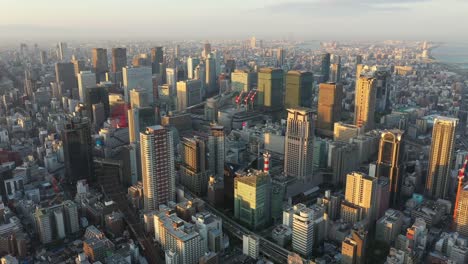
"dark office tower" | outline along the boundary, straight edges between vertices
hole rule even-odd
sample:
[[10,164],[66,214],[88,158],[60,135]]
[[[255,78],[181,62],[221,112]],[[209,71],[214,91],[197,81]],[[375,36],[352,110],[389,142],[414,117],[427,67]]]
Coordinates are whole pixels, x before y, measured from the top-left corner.
[[209,141],[208,145],[210,153],[212,158],[208,160],[210,170],[212,171],[214,175],[218,177],[222,177],[224,173],[225,159],[225,135],[223,126],[212,126],[210,130],[211,130],[211,134],[209,137]]
[[356,60],[355,58],[356,65],[361,64],[362,64],[362,58],[363,60],[362,55],[356,55]]
[[430,152],[428,172],[425,191],[427,196],[436,199],[444,199],[449,196],[451,167],[455,144],[455,130],[459,119],[446,117],[437,117],[434,121],[433,127],[431,148]]
[[258,88],[257,100],[257,104],[268,108],[277,109],[282,109],[284,105],[283,102],[283,69],[261,68],[258,73],[258,80],[257,84]]
[[117,72],[122,72],[122,68],[126,66],[127,66],[127,61],[126,48],[113,48],[112,51],[112,72],[116,73]]
[[285,52],[283,48],[279,48],[277,51],[277,67],[282,67],[285,61]]
[[466,127],[468,119],[468,86],[463,84],[464,83],[456,83],[457,87],[459,84],[460,88],[460,94],[459,109],[458,114],[457,116],[460,121],[458,127],[457,125],[457,129],[461,135],[465,135],[466,133]]
[[62,137],[64,152],[66,175],[67,182],[73,186],[75,185],[77,180],[86,179],[92,181],[94,180],[94,170],[92,152],[92,140],[91,136],[90,123],[89,119],[85,117],[73,116],[62,132]]
[[184,137],[181,141],[181,153],[182,163],[180,166],[180,179],[182,184],[192,192],[201,196],[205,195],[208,187],[208,180],[210,172],[208,170],[208,159],[211,157],[208,153],[207,142],[206,138],[196,136],[192,137]]
[[402,161],[401,163],[402,155],[401,156],[402,147],[403,131],[395,129],[393,130],[388,130],[383,132],[381,136],[378,155],[377,164],[377,177],[385,177],[389,179],[390,187],[390,202],[392,206],[397,206],[400,190],[401,180],[400,176],[402,167],[401,169]]
[[175,47],[174,52],[174,56],[175,58],[179,58],[180,54],[180,45],[177,44]]
[[104,108],[104,115],[106,120],[109,116],[110,109],[109,102],[109,94],[106,88],[102,87],[95,87],[91,88],[87,88],[86,91],[86,102],[85,102],[88,113],[92,113],[93,108],[93,105],[97,104],[102,103]]
[[163,74],[166,72],[161,71],[160,66],[160,64],[164,62],[164,56],[163,47],[156,47],[151,49],[151,56],[152,72],[153,74],[158,73]]
[[389,100],[390,88],[389,84],[391,73],[386,70],[378,70],[374,72],[374,77],[376,80],[375,86],[376,92],[376,111],[381,113],[386,112],[389,108]]
[[330,53],[326,53],[322,55],[321,62],[321,66],[322,82],[327,82],[329,78],[330,72],[330,57],[331,57]]
[[330,82],[334,82],[336,83],[341,82],[341,64],[339,63],[333,63],[332,65],[331,63],[330,72],[329,80]]
[[75,76],[80,73],[80,72],[85,70],[85,61],[83,60],[79,60],[74,57],[73,57],[71,61],[72,62],[74,66],[74,70]]
[[106,192],[110,193],[113,191],[117,191],[120,184],[124,182],[123,176],[124,166],[123,161],[121,160],[95,158],[94,163],[95,173],[97,182],[104,188]]
[[225,63],[226,67],[224,68],[226,69],[225,72],[230,75],[231,73],[235,71],[236,67],[236,63],[234,59],[227,59]]
[[107,49],[99,48],[93,48],[92,51],[92,64],[93,70],[96,75],[97,82],[105,81],[105,75],[108,70],[109,70],[108,66]]
[[206,69],[205,74],[206,74],[205,83],[206,94],[207,96],[211,96],[216,95],[218,91],[217,87],[216,78],[216,63],[214,59],[210,55],[206,58],[205,65]]
[[321,83],[319,86],[318,104],[317,123],[317,131],[320,135],[327,136],[332,136],[334,131],[334,123],[340,121],[341,117],[342,102],[343,96],[343,89],[341,84],[333,83]]
[[204,46],[202,57],[206,57],[205,58],[210,54],[211,54],[211,44],[209,43],[205,43]]
[[74,67],[73,63],[69,62],[65,63],[65,62],[61,63],[56,63],[55,67],[56,75],[56,83],[59,85],[60,89],[60,95],[61,95],[65,92],[69,91],[71,93],[74,88],[77,88],[77,80],[75,76]]
[[286,75],[285,100],[285,105],[287,108],[294,107],[312,107],[312,99],[313,79],[313,75],[311,72],[289,71]]
[[47,62],[47,55],[46,51],[40,51],[40,63],[42,64],[46,64]]
[[24,93],[30,98],[32,98],[34,92],[36,91],[37,87],[37,83],[34,79],[29,69],[25,71],[24,88]]

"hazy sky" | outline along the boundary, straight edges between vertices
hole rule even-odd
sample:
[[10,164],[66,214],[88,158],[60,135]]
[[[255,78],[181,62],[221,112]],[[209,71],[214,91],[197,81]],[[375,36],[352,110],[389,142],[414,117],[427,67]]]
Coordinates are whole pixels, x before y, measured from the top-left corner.
[[28,40],[37,38],[78,39],[84,38],[117,39],[131,38],[152,39],[226,39],[245,38],[254,34],[258,38],[270,38],[292,36],[298,39],[317,39],[321,40],[334,39],[376,40],[385,39],[425,39],[439,41],[468,41],[468,0],[284,0],[78,0],[0,0],[0,39]]

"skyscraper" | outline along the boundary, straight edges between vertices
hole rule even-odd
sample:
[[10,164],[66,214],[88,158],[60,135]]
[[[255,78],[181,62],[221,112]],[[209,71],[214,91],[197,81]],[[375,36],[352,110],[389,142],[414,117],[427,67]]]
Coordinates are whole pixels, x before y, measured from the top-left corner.
[[188,80],[186,81],[181,81],[177,82],[177,107],[178,111],[184,111],[186,108],[200,103],[201,101],[202,84],[200,80]]
[[279,69],[267,68],[261,68],[258,73],[258,80],[257,84],[258,88],[257,101],[259,105],[269,108],[278,110],[283,108],[284,104],[283,103],[284,96],[283,95],[283,70]]
[[208,159],[212,157],[208,153],[207,140],[201,137],[195,136],[193,137],[184,137],[181,141],[181,149],[182,163],[180,167],[180,174],[181,183],[192,192],[203,197],[206,193],[208,185]]
[[332,63],[330,67],[330,75],[329,80],[330,82],[334,82],[336,83],[341,82],[341,64],[339,63]]
[[167,202],[175,200],[175,179],[174,156],[173,136],[171,131],[159,125],[147,127],[146,131],[140,134],[141,154],[141,161],[144,203],[145,210],[157,210],[161,204],[166,204]]
[[60,61],[65,61],[69,59],[69,55],[67,43],[63,42],[59,42],[57,46],[58,46],[58,57]]
[[456,118],[442,117],[437,117],[434,121],[432,136],[432,140],[429,160],[428,173],[426,181],[426,188],[425,186],[426,195],[434,199],[443,199],[449,197],[450,178],[451,166],[455,143],[455,131],[458,121]]
[[345,201],[349,203],[362,209],[362,216],[361,220],[367,218],[371,222],[375,220],[375,208],[376,204],[375,200],[376,194],[377,178],[369,176],[363,173],[357,172],[352,172],[347,175],[346,180],[345,197]]
[[195,79],[194,76],[194,72],[196,68],[200,63],[200,59],[199,58],[195,58],[189,57],[187,60],[187,75],[188,79]]
[[63,93],[68,91],[71,95],[73,88],[77,88],[77,80],[75,76],[73,63],[69,62],[64,62],[60,63],[56,63],[55,67],[56,77],[56,83],[59,85],[60,89],[60,95],[63,95]]
[[342,255],[342,259],[341,264],[364,264],[366,260],[365,258],[366,254],[367,242],[367,231],[361,230],[352,230],[350,236],[346,238],[342,243],[342,249],[341,253]]
[[208,96],[212,96],[217,94],[218,90],[217,88],[216,77],[217,72],[216,71],[216,64],[215,59],[210,56],[212,55],[208,55],[205,61],[205,75],[206,73],[205,82],[206,95]]
[[90,88],[96,87],[96,75],[90,71],[81,71],[81,72],[77,74],[78,84],[79,98],[81,102],[85,103],[86,101],[86,94],[87,94],[86,90]]
[[457,217],[455,221],[456,227],[456,231],[460,234],[466,237],[468,237],[468,185],[466,185],[460,192],[458,206],[458,207],[454,209],[457,210]]
[[255,73],[250,72],[241,70],[235,70],[235,71],[231,73],[231,86],[233,91],[242,92],[242,91],[247,92],[252,88],[254,80]]
[[283,48],[279,48],[278,50],[277,48],[277,64],[276,66],[280,68],[282,67],[285,61],[285,52]]
[[333,83],[321,83],[319,86],[318,104],[317,123],[317,130],[319,134],[329,136],[333,135],[335,121],[336,122],[340,121],[341,117],[342,102],[343,94],[343,89],[341,84]]
[[76,59],[75,56],[73,56],[71,62],[73,63],[74,67],[74,69],[75,75],[79,74],[81,71],[85,71],[85,61],[83,60]]
[[329,80],[330,70],[330,61],[331,57],[330,53],[326,53],[322,55],[321,62],[321,68],[322,82],[326,82]]
[[62,138],[64,147],[64,151],[66,178],[71,185],[75,185],[77,181],[82,179],[93,180],[94,174],[94,169],[92,151],[92,143],[90,125],[90,121],[85,117],[73,116],[62,132]]
[[204,58],[208,57],[209,54],[211,54],[211,44],[209,43],[205,43],[204,46],[202,54],[203,59]]
[[118,72],[122,72],[122,68],[126,66],[127,66],[127,59],[126,48],[113,48],[112,51],[112,72],[114,73]]
[[377,177],[388,177],[390,184],[390,201],[392,205],[396,206],[398,201],[400,189],[401,181],[400,177],[401,169],[401,165],[402,154],[401,156],[402,147],[403,131],[395,129],[384,131],[381,135],[378,157],[377,162]]
[[209,167],[212,171],[217,177],[223,177],[224,173],[225,157],[225,137],[224,126],[215,125],[210,127],[210,131],[211,133],[209,137],[209,143],[208,143],[210,155],[209,163]]
[[298,253],[307,258],[311,256],[313,249],[313,247],[318,245],[323,238],[324,220],[324,207],[316,204],[311,207],[304,207],[294,213],[293,217],[292,230],[292,247],[294,251]]
[[[104,87],[94,87],[86,89],[85,93],[86,93],[85,97],[86,99],[85,103],[86,109],[90,112],[88,113],[92,113],[92,111],[93,105],[101,103],[103,104],[104,116],[105,120],[106,119],[108,118],[110,113],[109,96],[108,90]],[[94,118],[92,118],[92,121],[94,121]]]
[[164,54],[163,47],[159,46],[151,49],[151,58],[152,70],[152,74],[161,73],[160,64],[163,63],[164,63]]
[[109,70],[108,66],[107,49],[99,48],[93,48],[92,51],[92,64],[93,70],[96,75],[97,81],[100,82],[105,80],[105,73]]
[[372,77],[360,76],[357,84],[355,96],[355,104],[354,123],[359,127],[364,127],[365,131],[370,130],[374,128],[374,120],[376,104],[376,98],[375,79]]
[[288,109],[287,126],[285,138],[285,156],[284,171],[285,175],[295,177],[299,180],[304,181],[311,181],[313,174],[313,142],[314,138],[313,121],[313,114],[311,109],[305,108],[294,108],[292,109]]
[[155,109],[153,107],[146,106],[134,107],[128,110],[129,132],[129,137],[130,143],[136,143],[139,148],[140,137],[140,133],[145,131],[144,130],[148,127],[155,125],[156,123]]
[[154,96],[153,93],[153,86],[151,68],[147,67],[124,67],[123,70],[123,78],[124,98],[125,102],[129,103],[130,98],[129,97],[130,90],[136,89],[140,89],[145,90],[148,94],[148,99],[151,104]]
[[286,75],[285,98],[285,107],[312,107],[312,103],[313,75],[311,72],[289,71]]

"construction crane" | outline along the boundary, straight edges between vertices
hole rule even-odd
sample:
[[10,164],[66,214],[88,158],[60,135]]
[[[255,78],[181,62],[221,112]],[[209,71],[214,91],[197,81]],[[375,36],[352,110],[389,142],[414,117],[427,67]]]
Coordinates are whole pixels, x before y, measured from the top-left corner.
[[465,176],[465,172],[468,162],[468,155],[467,155],[463,164],[461,168],[459,169],[458,174],[458,184],[456,198],[453,216],[453,217],[454,224],[457,218],[458,207],[460,194],[463,187],[463,181]]

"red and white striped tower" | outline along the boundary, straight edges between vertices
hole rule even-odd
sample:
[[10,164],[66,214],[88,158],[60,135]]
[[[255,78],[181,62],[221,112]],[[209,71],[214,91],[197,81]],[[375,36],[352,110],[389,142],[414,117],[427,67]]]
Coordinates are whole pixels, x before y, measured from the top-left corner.
[[268,174],[269,174],[269,166],[270,168],[269,162],[271,155],[267,152],[266,151],[263,155],[264,162],[264,166],[263,171],[264,172]]

